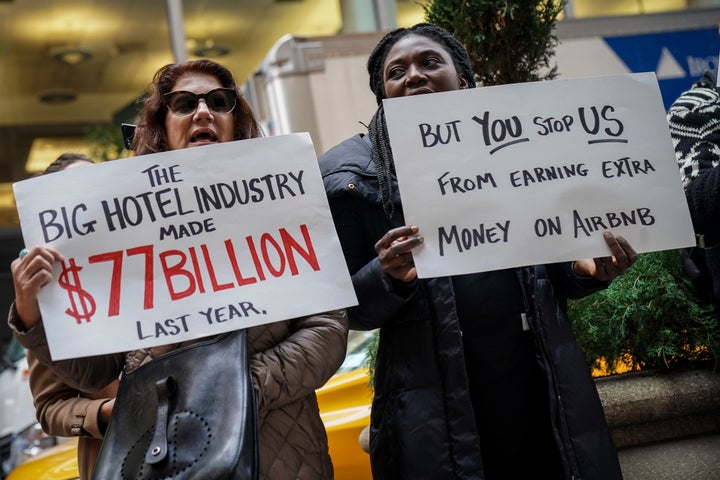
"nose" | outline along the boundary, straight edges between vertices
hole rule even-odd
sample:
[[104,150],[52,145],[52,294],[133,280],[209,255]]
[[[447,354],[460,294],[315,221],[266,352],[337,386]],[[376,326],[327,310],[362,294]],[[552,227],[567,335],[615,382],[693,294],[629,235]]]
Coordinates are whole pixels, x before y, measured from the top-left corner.
[[413,64],[408,67],[406,74],[406,84],[410,85],[418,83],[424,81],[426,77],[422,69],[416,65]]
[[198,104],[196,110],[194,114],[194,118],[209,118],[213,115],[204,99],[199,99]]

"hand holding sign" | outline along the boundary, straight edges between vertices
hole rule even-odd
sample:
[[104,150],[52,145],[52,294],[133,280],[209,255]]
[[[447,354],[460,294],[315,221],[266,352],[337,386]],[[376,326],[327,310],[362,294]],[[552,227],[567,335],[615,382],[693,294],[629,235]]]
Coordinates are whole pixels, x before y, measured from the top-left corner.
[[[32,327],[39,317],[34,297],[39,297],[46,333],[55,359],[98,354],[177,342],[232,330],[344,307],[353,302],[354,295],[333,227],[310,138],[305,133],[233,142],[227,142],[198,149],[182,149],[99,164],[90,169],[72,170],[15,183],[15,191],[25,242],[38,245],[19,264],[28,283],[18,305],[21,317]],[[52,199],[35,195],[39,189],[58,192]],[[278,302],[277,291],[282,291],[286,301]],[[70,340],[83,335],[84,343]]]
[[[651,73],[497,86],[383,100],[406,222],[418,226],[426,240],[413,254],[419,278],[453,275],[527,265],[552,263],[605,254],[606,250],[600,235],[607,229],[622,235],[639,251],[666,250],[694,244],[693,232],[656,79]],[[600,276],[615,276],[616,263],[611,270]]]
[[62,256],[54,248],[43,246],[36,246],[29,249],[25,255],[14,260],[11,264],[11,271],[15,287],[15,307],[26,330],[32,328],[40,321],[41,315],[38,300],[38,294],[41,288],[53,280],[53,266],[55,262],[62,260]]
[[417,234],[419,229],[415,226],[404,226],[390,230],[374,245],[383,271],[390,276],[398,280],[405,282],[409,282],[415,279],[417,275],[411,251],[423,242],[423,237]]
[[637,254],[630,244],[621,236],[614,236],[610,231],[604,232],[603,237],[611,252],[611,256],[593,258],[593,259],[576,260],[573,264],[573,268],[576,274],[580,276],[592,277],[602,281],[611,281],[626,271],[638,258]]
[[[122,373],[141,380],[153,370],[159,372],[139,399],[120,389],[115,410],[112,399],[91,416],[103,424],[114,412],[133,411],[153,425],[155,416],[168,420],[156,430],[172,440],[173,430],[205,420],[193,414],[199,405],[217,403],[198,379],[223,379],[217,361],[180,374],[182,354],[199,350],[180,348],[185,342],[238,329],[249,330],[241,336],[216,336],[216,340],[239,338],[252,355],[252,368],[238,357],[226,358],[226,372],[253,384],[260,402],[256,431],[270,431],[289,416],[302,434],[285,439],[280,453],[260,435],[260,449],[294,467],[287,474],[295,478],[303,471],[332,471],[329,456],[311,456],[310,462],[296,452],[328,450],[314,391],[325,383],[341,364],[347,345],[347,316],[341,308],[354,302],[354,294],[335,234],[310,137],[306,133],[265,139],[230,71],[215,62],[203,59],[166,65],[154,74],[152,92],[145,96],[131,146],[138,156],[82,169],[33,178],[13,185],[25,245],[39,245],[12,266],[19,311],[10,311],[10,324],[16,328],[37,326],[17,337],[38,358],[29,375],[42,379],[45,401],[36,397],[40,422],[48,410],[69,412],[51,419],[51,427],[83,433],[82,421],[72,414],[85,392],[111,386]],[[120,452],[137,452],[136,473],[156,461],[142,462],[146,451],[127,444],[113,445],[112,434],[103,441]],[[221,396],[246,405],[249,399],[242,389],[224,389]],[[214,440],[215,451],[227,454],[238,445]],[[202,352],[218,354],[222,342],[204,342]],[[187,441],[176,451],[188,458],[197,458]],[[273,471],[260,464],[258,477],[273,477]],[[234,473],[234,463],[217,475]],[[265,380],[255,381],[257,371]]]

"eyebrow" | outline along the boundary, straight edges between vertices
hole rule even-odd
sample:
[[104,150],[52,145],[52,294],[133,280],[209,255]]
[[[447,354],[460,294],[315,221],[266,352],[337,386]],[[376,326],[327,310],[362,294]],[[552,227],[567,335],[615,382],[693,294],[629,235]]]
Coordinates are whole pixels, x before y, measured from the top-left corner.
[[[421,51],[416,54],[419,56],[437,55],[444,58],[444,54],[449,56],[449,52],[447,52],[443,49],[428,48]],[[402,57],[397,57],[391,57],[391,60],[385,59],[388,66],[398,63]]]

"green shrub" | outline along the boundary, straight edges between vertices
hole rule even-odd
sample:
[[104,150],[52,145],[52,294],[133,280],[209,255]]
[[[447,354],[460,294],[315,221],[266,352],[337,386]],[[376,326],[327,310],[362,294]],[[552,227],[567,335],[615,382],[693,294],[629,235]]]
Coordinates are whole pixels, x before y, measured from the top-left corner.
[[90,153],[91,158],[97,162],[101,162],[118,159],[122,156],[124,148],[124,141],[120,127],[112,124],[98,124],[89,128],[85,136],[86,142],[92,146]]
[[611,371],[621,364],[634,369],[666,368],[686,366],[706,361],[714,361],[716,368],[720,359],[720,325],[712,307],[700,302],[692,285],[684,273],[677,252],[673,250],[642,254],[636,263],[606,289],[579,300],[569,301],[568,314],[579,343],[583,349],[589,366],[600,369],[603,359]]
[[368,384],[371,389],[373,388],[373,385],[375,373],[375,366],[377,353],[379,342],[379,330],[375,330],[373,333],[373,337],[366,347],[364,365],[368,368],[369,378]]
[[566,0],[432,0],[424,2],[425,20],[443,27],[454,35],[465,47],[470,57],[472,67],[482,85],[498,85],[549,79],[557,77],[557,68],[552,61],[558,41],[554,29],[557,18],[562,11]]

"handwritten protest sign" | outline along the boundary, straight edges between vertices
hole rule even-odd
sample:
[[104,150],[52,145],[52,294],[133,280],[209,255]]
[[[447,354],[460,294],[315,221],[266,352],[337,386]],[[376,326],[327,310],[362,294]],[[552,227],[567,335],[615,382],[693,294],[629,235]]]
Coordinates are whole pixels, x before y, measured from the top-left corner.
[[426,242],[413,252],[419,277],[430,277],[451,275],[609,255],[601,232],[607,229],[624,236],[639,253],[694,245],[694,235],[655,75],[650,73],[567,80],[561,80],[489,87],[385,100],[384,104],[406,223],[418,226]]
[[308,134],[292,134],[147,155],[46,175],[14,184],[14,189],[25,245],[45,244],[56,248],[65,258],[56,268],[55,281],[41,289],[40,305],[53,359],[60,359],[123,351],[183,341],[219,333],[354,305],[356,299],[331,218],[312,143]]

